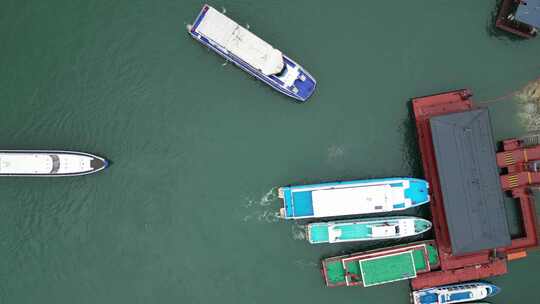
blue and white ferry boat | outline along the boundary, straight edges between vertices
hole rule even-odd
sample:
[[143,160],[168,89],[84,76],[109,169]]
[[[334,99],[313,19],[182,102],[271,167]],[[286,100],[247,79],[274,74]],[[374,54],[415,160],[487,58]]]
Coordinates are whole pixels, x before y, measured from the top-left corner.
[[442,304],[461,303],[480,300],[493,296],[500,292],[500,288],[492,284],[484,282],[474,282],[470,283],[465,283],[429,288],[412,292],[412,300],[413,304]]
[[314,92],[316,85],[316,80],[300,65],[252,33],[209,5],[204,5],[193,25],[188,25],[189,34],[199,42],[213,50],[245,71],[266,83],[278,91],[301,102],[306,101]]
[[410,178],[388,178],[384,179],[359,180],[325,183],[310,185],[279,187],[278,194],[283,201],[283,206],[280,211],[281,217],[288,219],[314,218],[370,214],[403,210],[421,205],[429,202],[430,198],[428,191],[429,185],[425,180]]

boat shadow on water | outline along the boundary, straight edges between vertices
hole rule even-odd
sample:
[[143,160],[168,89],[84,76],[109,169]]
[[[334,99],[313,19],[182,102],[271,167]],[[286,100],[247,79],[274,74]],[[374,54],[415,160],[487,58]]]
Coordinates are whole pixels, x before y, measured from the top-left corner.
[[408,112],[407,118],[401,123],[400,129],[403,135],[402,150],[402,154],[403,162],[404,166],[406,166],[405,170],[409,171],[409,176],[412,176],[420,178],[424,176],[422,166],[420,153],[418,145],[416,127],[412,105],[413,104],[409,100],[407,108]]

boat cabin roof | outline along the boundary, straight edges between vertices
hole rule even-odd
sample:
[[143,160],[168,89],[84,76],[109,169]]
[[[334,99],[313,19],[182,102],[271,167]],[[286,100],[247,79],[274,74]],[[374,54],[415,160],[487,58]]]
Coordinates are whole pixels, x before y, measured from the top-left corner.
[[395,224],[391,224],[393,225],[376,225],[371,227],[372,236],[375,237],[389,237],[399,235],[399,225]]
[[495,151],[496,147],[493,139],[488,109],[478,109],[469,111],[431,117],[430,122],[434,148],[440,182],[444,208],[453,254],[458,255],[476,252],[482,250],[504,247],[510,244],[511,240],[496,161]]
[[22,153],[0,153],[0,173],[5,174],[52,174],[57,173],[60,167],[60,163],[58,155]]
[[515,18],[519,21],[523,23],[527,24],[536,28],[540,28],[540,0],[523,0],[518,6],[515,14]]
[[395,202],[405,202],[410,203],[410,199],[405,198],[403,187],[393,187],[387,184],[380,184],[361,187],[342,188],[332,189],[316,190],[312,192],[312,197],[314,214],[318,217],[322,217],[337,216],[345,214],[356,214],[371,213],[375,210],[391,210]]
[[208,9],[197,28],[196,31],[217,43],[239,58],[260,71],[266,75],[278,74],[284,68],[284,62],[282,53],[269,44],[212,7],[208,6]]

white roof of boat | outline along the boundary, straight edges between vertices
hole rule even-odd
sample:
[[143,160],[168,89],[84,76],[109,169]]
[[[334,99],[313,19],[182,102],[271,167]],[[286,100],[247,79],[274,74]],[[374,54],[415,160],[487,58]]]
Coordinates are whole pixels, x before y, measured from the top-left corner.
[[0,153],[0,174],[70,174],[89,171],[92,169],[91,163],[92,157],[85,155],[62,153],[50,153],[46,152],[26,153],[8,152],[10,153]]
[[53,161],[51,157],[47,154],[6,153],[0,153],[0,174],[45,174],[50,173],[53,167]]
[[270,75],[278,73],[283,69],[284,63],[282,53],[263,40],[255,35],[212,7],[208,6],[208,10],[198,26],[197,25],[196,31],[211,39],[225,48],[229,51],[266,75]]
[[335,189],[317,190],[312,192],[314,215],[319,217],[328,216],[335,216],[353,214],[362,214],[371,213],[379,211],[391,211],[395,202],[407,202],[411,201],[404,198],[403,188],[393,187],[389,185],[373,185],[375,186]]

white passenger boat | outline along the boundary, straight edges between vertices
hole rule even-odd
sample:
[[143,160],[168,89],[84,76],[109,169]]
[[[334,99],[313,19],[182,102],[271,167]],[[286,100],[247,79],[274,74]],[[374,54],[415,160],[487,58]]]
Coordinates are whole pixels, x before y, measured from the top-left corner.
[[29,150],[0,150],[0,176],[75,176],[91,174],[105,169],[110,164],[107,160],[101,157],[87,153],[70,151]]
[[189,34],[199,42],[213,50],[245,71],[266,83],[278,91],[295,99],[302,102],[307,100],[314,92],[316,85],[316,80],[300,65],[269,44],[212,7],[204,5],[193,25],[188,26]]
[[500,292],[500,288],[490,283],[482,282],[473,282],[469,283],[461,283],[450,285],[424,289],[412,292],[412,304],[446,304],[461,303],[480,300],[496,295]]
[[394,216],[392,217],[387,217],[343,220],[338,221],[311,223],[307,225],[306,233],[308,241],[313,244],[364,241],[368,241],[390,239],[395,239],[414,236],[427,232],[432,226],[431,222],[424,219],[411,216]]
[[331,217],[354,215],[364,215],[384,212],[401,211],[409,208],[413,208],[429,202],[429,184],[424,180],[404,177],[406,178],[393,178],[345,181],[306,185],[280,187],[277,194],[283,201],[283,206],[280,210],[280,215],[287,219],[297,219]]

